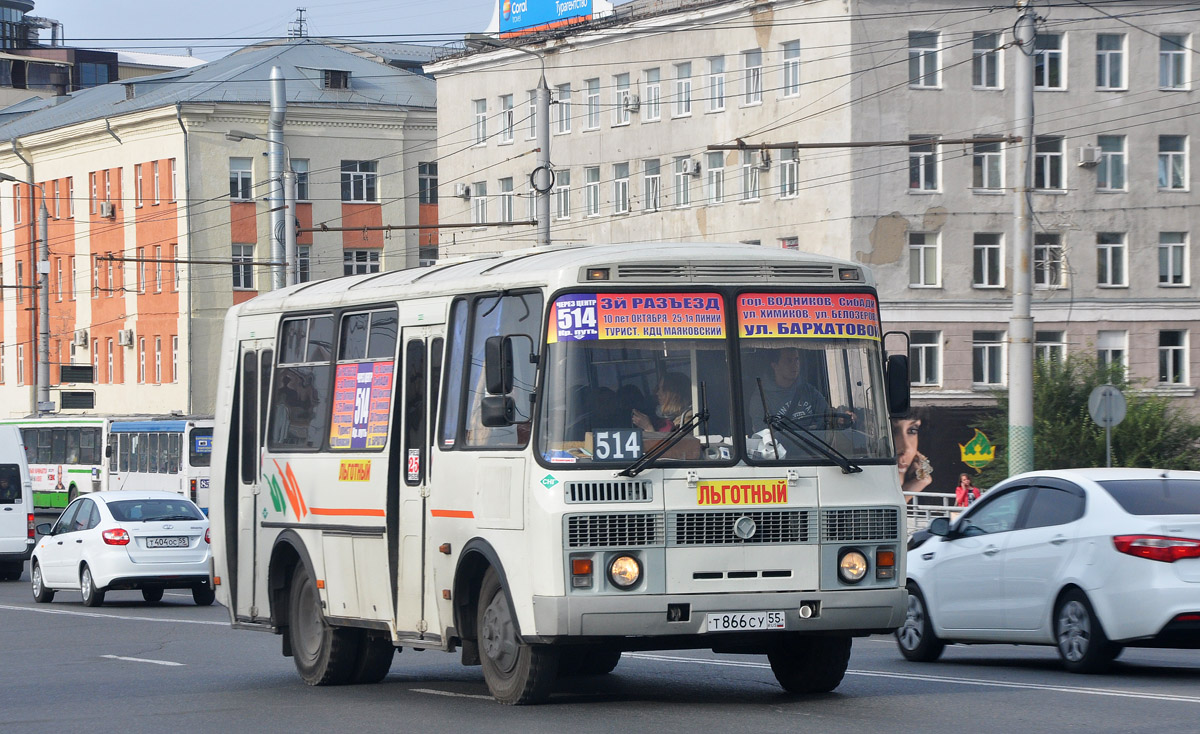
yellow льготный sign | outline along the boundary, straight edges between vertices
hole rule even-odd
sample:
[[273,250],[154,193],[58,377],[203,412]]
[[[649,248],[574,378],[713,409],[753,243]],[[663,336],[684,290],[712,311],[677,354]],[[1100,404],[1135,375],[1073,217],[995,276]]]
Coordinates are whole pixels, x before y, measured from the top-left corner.
[[341,460],[339,468],[338,481],[363,482],[370,480],[371,466],[371,460]]
[[786,479],[729,479],[731,480],[701,481],[697,483],[697,504],[703,506],[781,505],[788,503]]

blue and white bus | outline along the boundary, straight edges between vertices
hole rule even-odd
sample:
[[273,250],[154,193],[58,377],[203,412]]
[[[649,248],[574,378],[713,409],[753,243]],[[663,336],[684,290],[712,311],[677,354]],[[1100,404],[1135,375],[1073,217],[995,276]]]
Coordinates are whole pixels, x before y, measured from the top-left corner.
[[209,471],[212,447],[213,421],[210,417],[112,421],[109,427],[107,456],[108,460],[108,490],[156,490],[173,491],[188,497],[207,513],[209,500]]

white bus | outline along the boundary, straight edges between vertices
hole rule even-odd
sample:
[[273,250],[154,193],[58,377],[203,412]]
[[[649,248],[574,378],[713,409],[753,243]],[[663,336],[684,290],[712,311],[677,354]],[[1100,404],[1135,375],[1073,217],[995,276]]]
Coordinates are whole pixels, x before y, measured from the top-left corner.
[[225,323],[216,412],[211,512],[216,590],[235,628],[274,631],[307,684],[372,683],[387,675],[396,648],[461,650],[463,664],[480,666],[493,697],[507,704],[545,700],[558,675],[608,672],[630,650],[697,648],[766,655],[781,686],[795,692],[831,691],[845,675],[853,637],[894,630],[906,617],[904,509],[888,416],[908,409],[907,355],[884,356],[873,276],[858,263],[742,245],[656,244],[548,248],[437,264],[432,267],[309,283],[259,296],[230,310]]
[[104,462],[105,440],[109,418],[94,416],[0,420],[0,424],[17,426],[22,432],[32,482],[35,507],[44,509],[63,508],[79,494],[101,490],[106,479]]
[[108,490],[161,490],[175,492],[188,497],[207,513],[209,502],[209,473],[212,450],[213,422],[211,418],[172,418],[164,419],[113,420],[109,426],[108,446]]

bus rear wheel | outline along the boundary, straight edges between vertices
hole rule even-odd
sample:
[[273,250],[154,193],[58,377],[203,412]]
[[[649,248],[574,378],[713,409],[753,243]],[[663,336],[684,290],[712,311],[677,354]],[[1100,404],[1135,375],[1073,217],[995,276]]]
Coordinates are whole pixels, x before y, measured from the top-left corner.
[[767,654],[774,676],[784,689],[792,693],[809,694],[830,692],[840,684],[848,667],[853,638],[846,636],[813,637],[803,636],[789,636],[782,644]]
[[289,616],[289,633],[295,666],[305,683],[312,686],[339,685],[350,682],[357,658],[360,631],[333,627],[326,622],[321,606],[319,593],[307,567],[301,562],[295,570],[290,591]]
[[548,698],[558,673],[558,649],[549,646],[524,644],[517,636],[516,619],[498,575],[494,569],[489,569],[484,576],[480,592],[476,617],[478,646],[485,680],[492,695],[501,703],[511,705],[540,703]]

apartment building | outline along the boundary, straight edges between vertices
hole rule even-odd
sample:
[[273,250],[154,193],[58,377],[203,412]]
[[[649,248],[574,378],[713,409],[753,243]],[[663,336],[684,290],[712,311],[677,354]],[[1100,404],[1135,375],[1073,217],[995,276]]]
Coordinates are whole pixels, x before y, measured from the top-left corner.
[[[296,218],[303,231],[298,236],[301,281],[418,265],[420,229],[402,229],[386,234],[381,227],[436,223],[436,189],[434,81],[394,63],[404,49],[391,47],[388,58],[348,45],[304,39],[247,48],[218,61],[187,69],[90,88],[0,124],[0,136],[11,143],[0,152],[0,170],[26,183],[0,183],[0,406],[5,417],[31,413],[36,365],[36,232],[38,212],[44,202],[48,212],[51,396],[55,400],[61,364],[92,364],[97,382],[72,388],[96,391],[96,413],[210,413],[216,386],[216,356],[225,311],[271,287],[273,265],[267,145],[267,130],[272,68],[284,73],[287,102],[284,121],[285,159],[298,174]],[[424,61],[429,50],[415,47],[412,54]]]

